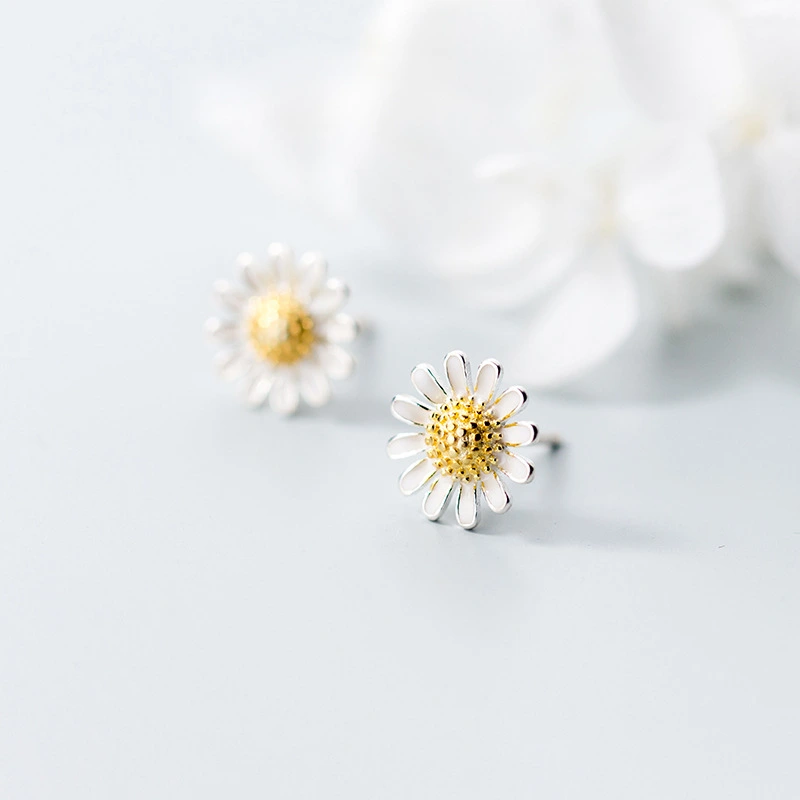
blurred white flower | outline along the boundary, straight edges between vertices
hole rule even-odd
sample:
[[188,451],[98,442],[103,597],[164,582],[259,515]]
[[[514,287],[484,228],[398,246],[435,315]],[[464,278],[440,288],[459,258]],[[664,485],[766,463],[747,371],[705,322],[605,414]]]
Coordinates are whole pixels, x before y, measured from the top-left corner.
[[[713,152],[704,138],[667,126],[657,129],[641,126],[636,144],[629,144],[617,158],[588,165],[576,175],[545,173],[520,161],[514,168],[495,171],[495,180],[528,181],[532,195],[538,185],[543,205],[553,210],[553,218],[541,237],[547,244],[528,258],[528,273],[539,277],[533,288],[541,289],[549,279],[552,286],[535,314],[516,364],[527,380],[537,386],[557,383],[597,364],[621,345],[635,328],[641,305],[635,281],[635,264],[670,274],[700,266],[719,245],[724,233],[723,201]],[[527,300],[524,282],[505,279],[507,302]]]
[[[569,379],[605,359],[629,337],[646,305],[640,300],[643,280],[658,288],[708,261],[716,252],[729,271],[745,275],[758,240],[763,236],[783,263],[800,272],[800,159],[800,137],[792,126],[800,102],[800,10],[785,2],[727,4],[720,0],[494,0],[395,0],[385,3],[367,33],[355,67],[336,81],[326,76],[324,97],[318,102],[295,102],[292,114],[277,113],[279,91],[265,101],[252,92],[206,106],[208,122],[240,151],[279,178],[281,189],[306,190],[308,204],[367,217],[420,262],[457,278],[455,286],[481,286],[477,302],[531,307],[531,321],[515,367],[530,384],[545,385]],[[491,271],[493,281],[462,281]]]
[[728,235],[720,254],[720,264],[737,277],[752,276],[759,247],[765,243],[787,268],[800,275],[800,133],[800,7],[796,0],[651,0],[645,4],[625,0],[600,0],[616,47],[621,73],[635,101],[654,119],[677,121],[705,132],[717,147],[722,182],[725,188]]
[[423,250],[427,262],[460,277],[491,269],[495,281],[458,281],[463,286],[479,286],[483,302],[520,305],[547,291],[546,302],[538,304],[515,367],[533,385],[554,384],[589,368],[611,354],[633,331],[641,309],[630,257],[660,270],[681,270],[699,265],[718,247],[724,232],[723,200],[713,150],[702,136],[675,126],[656,126],[637,113],[622,88],[593,3],[532,3],[509,0],[489,5],[469,0],[404,4],[407,14],[379,27],[368,48],[383,54],[382,93],[357,165],[358,198],[400,240]]
[[358,332],[356,320],[340,311],[348,296],[348,289],[341,281],[327,278],[327,263],[319,253],[307,253],[297,262],[288,246],[275,243],[270,246],[267,262],[259,265],[250,254],[239,255],[240,287],[223,280],[214,285],[216,298],[229,315],[224,319],[213,317],[206,321],[206,331],[222,348],[215,358],[215,363],[223,379],[243,382],[243,399],[250,407],[260,407],[268,400],[272,409],[279,414],[292,414],[297,410],[301,397],[309,406],[316,407],[326,404],[331,396],[330,379],[343,379],[350,375],[354,367],[353,357],[340,344],[354,340]]

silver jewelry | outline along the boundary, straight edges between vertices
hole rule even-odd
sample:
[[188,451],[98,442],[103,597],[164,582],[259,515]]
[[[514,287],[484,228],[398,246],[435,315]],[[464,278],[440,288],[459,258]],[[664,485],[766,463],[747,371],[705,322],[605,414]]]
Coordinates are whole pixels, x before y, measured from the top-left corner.
[[358,326],[353,318],[340,312],[348,297],[348,287],[339,280],[327,278],[327,261],[318,253],[306,253],[297,263],[291,250],[285,245],[271,244],[266,262],[260,264],[249,254],[242,254],[237,260],[240,277],[240,287],[221,280],[214,286],[216,298],[230,314],[228,319],[211,318],[206,323],[206,332],[223,347],[214,362],[223,378],[242,381],[244,401],[252,407],[261,406],[266,400],[274,411],[281,414],[291,414],[296,410],[301,398],[310,406],[323,406],[331,396],[330,379],[343,379],[350,375],[354,367],[354,358],[339,345],[354,340],[358,332]]
[[511,507],[511,500],[504,484],[505,478],[520,484],[530,483],[534,476],[534,464],[517,453],[518,448],[538,441],[555,449],[562,444],[557,437],[539,438],[537,426],[530,422],[511,420],[527,403],[527,394],[521,387],[515,386],[500,392],[501,365],[492,358],[481,363],[472,383],[469,363],[463,352],[453,351],[444,358],[444,370],[447,380],[442,382],[430,364],[419,364],[411,373],[412,383],[423,399],[398,394],[392,401],[391,410],[396,418],[414,427],[414,432],[398,434],[390,439],[386,450],[391,458],[421,456],[402,473],[399,482],[400,491],[406,496],[428,487],[421,507],[429,520],[439,520],[452,495],[456,497],[456,519],[461,528],[472,529],[479,523],[481,494],[494,513],[504,513]]

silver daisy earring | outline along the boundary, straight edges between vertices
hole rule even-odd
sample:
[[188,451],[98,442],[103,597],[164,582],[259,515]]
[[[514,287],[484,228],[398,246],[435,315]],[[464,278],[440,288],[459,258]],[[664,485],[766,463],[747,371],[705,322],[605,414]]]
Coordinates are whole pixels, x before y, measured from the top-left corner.
[[448,387],[443,384],[431,366],[421,363],[411,372],[411,382],[425,401],[404,395],[395,396],[390,409],[397,419],[416,427],[415,432],[398,434],[388,441],[387,451],[391,459],[422,455],[401,474],[399,485],[401,492],[407,496],[427,486],[421,510],[429,520],[438,520],[445,509],[452,494],[456,494],[456,520],[461,527],[472,530],[479,522],[481,493],[492,512],[503,513],[510,508],[511,500],[500,475],[516,483],[529,483],[534,477],[534,465],[516,452],[518,447],[538,442],[556,449],[562,444],[557,437],[541,438],[534,423],[511,420],[525,405],[528,395],[520,386],[497,392],[502,370],[499,362],[489,359],[479,365],[474,384],[471,380],[469,362],[461,351],[453,351],[445,357],[444,366]]
[[215,296],[231,315],[228,319],[211,318],[206,322],[206,331],[224,347],[214,360],[221,374],[227,380],[242,380],[244,401],[255,408],[267,401],[274,412],[290,415],[296,410],[301,398],[311,407],[323,406],[331,396],[330,379],[343,379],[350,375],[354,367],[354,358],[339,344],[352,341],[359,331],[354,318],[340,312],[348,297],[347,285],[338,280],[328,278],[326,260],[319,253],[307,253],[297,263],[289,247],[279,244],[269,246],[267,262],[260,264],[249,254],[243,254],[237,260],[241,281],[241,287],[235,287],[226,281],[215,283]]

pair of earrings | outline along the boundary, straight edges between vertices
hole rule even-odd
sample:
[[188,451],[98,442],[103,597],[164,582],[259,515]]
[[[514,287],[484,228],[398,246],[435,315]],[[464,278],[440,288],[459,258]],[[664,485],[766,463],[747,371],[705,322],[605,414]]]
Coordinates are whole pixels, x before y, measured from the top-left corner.
[[[355,319],[341,311],[348,298],[347,285],[328,276],[326,260],[318,253],[307,253],[297,261],[287,246],[273,243],[263,264],[244,253],[237,261],[240,279],[238,287],[222,280],[215,285],[215,296],[230,314],[227,319],[209,318],[205,330],[224,347],[214,361],[223,378],[241,382],[244,400],[252,408],[268,403],[275,412],[285,415],[295,412],[301,400],[313,407],[323,406],[331,397],[330,381],[347,378],[356,366],[353,358],[342,345],[354,340],[360,331]],[[426,488],[421,510],[430,521],[439,519],[453,496],[457,523],[467,530],[478,525],[482,495],[491,511],[503,514],[512,505],[504,480],[525,484],[534,478],[534,465],[516,450],[536,442],[560,447],[558,438],[542,439],[535,424],[513,419],[528,401],[525,390],[517,386],[499,391],[502,367],[492,358],[481,363],[472,382],[469,361],[461,351],[453,351],[444,358],[444,382],[429,364],[420,364],[411,372],[411,381],[421,398],[398,394],[391,402],[391,413],[415,430],[395,435],[386,448],[390,458],[418,457],[400,476],[399,489],[406,496]]]

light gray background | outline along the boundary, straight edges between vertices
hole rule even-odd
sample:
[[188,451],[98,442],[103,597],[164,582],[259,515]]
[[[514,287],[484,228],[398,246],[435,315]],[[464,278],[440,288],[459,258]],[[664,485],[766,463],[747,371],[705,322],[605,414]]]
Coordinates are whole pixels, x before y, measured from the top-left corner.
[[[409,368],[459,346],[476,359],[507,356],[514,319],[471,318],[456,308],[439,317],[403,263],[385,263],[356,231],[324,224],[269,191],[190,123],[183,92],[196,76],[282,57],[300,46],[346,50],[367,3],[237,2],[214,6],[174,2],[110,8],[105,4],[28,4],[5,14],[0,51],[4,95],[0,320],[0,798],[92,798],[796,798],[800,659],[800,502],[798,498],[800,375],[797,286],[776,277],[773,290],[724,303],[706,325],[651,352],[637,345],[569,391],[532,399],[529,417],[564,433],[571,445],[555,459],[539,454],[537,481],[516,491],[514,511],[473,533],[430,523],[395,489],[399,466],[385,458],[384,442],[399,426],[387,414],[390,395],[409,389]],[[351,311],[373,317],[377,333],[359,345],[361,372],[324,412],[285,420],[243,411],[213,375],[201,330],[213,279],[226,276],[239,249],[263,252],[272,238],[327,252],[335,272],[354,286]]]

